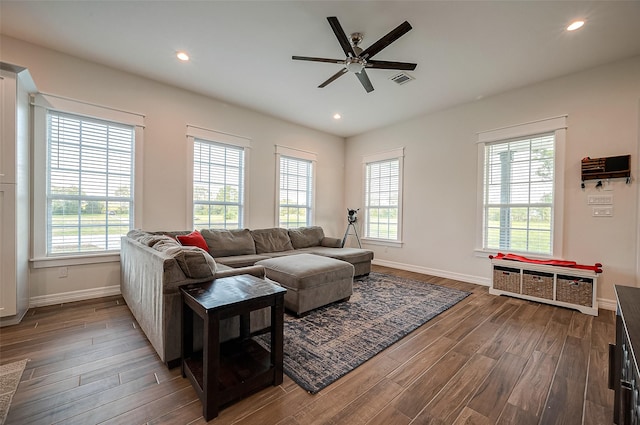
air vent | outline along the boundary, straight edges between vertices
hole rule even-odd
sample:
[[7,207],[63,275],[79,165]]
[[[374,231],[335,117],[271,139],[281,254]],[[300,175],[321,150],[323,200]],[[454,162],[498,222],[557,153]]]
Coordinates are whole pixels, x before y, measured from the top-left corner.
[[407,83],[415,79],[415,78],[404,72],[400,72],[389,79],[391,80],[399,85],[402,85]]

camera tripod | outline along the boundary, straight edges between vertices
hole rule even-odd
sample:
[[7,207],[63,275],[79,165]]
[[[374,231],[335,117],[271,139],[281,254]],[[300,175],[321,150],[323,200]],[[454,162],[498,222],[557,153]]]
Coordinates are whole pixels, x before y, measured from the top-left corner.
[[347,238],[350,233],[349,232],[350,228],[354,228],[353,229],[359,248],[362,248],[359,236],[358,235],[356,225],[355,227],[356,220],[349,220],[348,223],[342,242],[341,247],[344,247]]

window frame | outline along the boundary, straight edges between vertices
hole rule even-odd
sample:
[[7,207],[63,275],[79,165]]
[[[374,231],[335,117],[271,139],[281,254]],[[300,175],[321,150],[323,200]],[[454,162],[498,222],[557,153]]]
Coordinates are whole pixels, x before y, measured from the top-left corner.
[[124,125],[132,126],[134,130],[133,166],[133,204],[131,213],[132,219],[132,228],[141,227],[142,207],[142,193],[143,157],[144,115],[48,94],[40,93],[31,96],[31,102],[34,108],[33,127],[34,142],[33,153],[33,168],[32,172],[34,193],[33,198],[33,229],[32,248],[33,256],[31,260],[34,268],[41,268],[112,262],[120,262],[120,250],[71,253],[49,254],[47,249],[49,231],[48,224],[47,193],[49,177],[47,127],[49,110]]
[[[374,245],[399,246],[403,246],[403,191],[404,169],[404,147],[393,150],[364,156],[362,159],[362,188],[364,212],[362,213],[363,218],[362,241]],[[369,164],[394,161],[398,160],[399,171],[397,192],[398,190],[397,235],[397,239],[390,239],[370,237],[367,233],[368,224],[368,216],[367,193],[367,168]]]
[[565,152],[567,121],[568,115],[564,115],[556,117],[549,118],[487,131],[479,132],[477,141],[478,155],[476,232],[476,247],[475,251],[477,256],[485,256],[489,254],[496,254],[498,250],[485,247],[485,225],[484,214],[485,206],[484,201],[485,157],[486,145],[509,142],[518,139],[524,139],[546,134],[553,134],[555,143],[554,154],[554,176],[553,189],[554,193],[551,231],[552,245],[550,254],[546,254],[534,252],[509,250],[512,252],[536,258],[562,258],[563,250],[564,185]]
[[315,221],[316,196],[317,168],[317,154],[311,152],[283,146],[276,145],[275,160],[276,158],[275,167],[276,171],[275,186],[275,226],[281,228],[291,228],[289,227],[283,227],[280,218],[280,213],[281,203],[280,194],[281,188],[280,184],[281,172],[281,158],[288,158],[294,160],[310,163],[311,175],[307,177],[307,187],[310,192],[308,196],[308,201],[309,205],[305,207],[307,211],[307,220],[306,227],[314,225]]
[[187,203],[186,207],[187,217],[187,228],[195,229],[194,216],[194,201],[193,197],[194,183],[194,148],[196,140],[198,140],[217,145],[242,149],[244,157],[242,174],[243,182],[243,189],[241,199],[241,211],[239,218],[238,228],[248,227],[249,207],[246,201],[246,194],[249,193],[249,166],[251,147],[251,139],[244,137],[192,125],[187,125],[186,137],[187,137],[187,174]]

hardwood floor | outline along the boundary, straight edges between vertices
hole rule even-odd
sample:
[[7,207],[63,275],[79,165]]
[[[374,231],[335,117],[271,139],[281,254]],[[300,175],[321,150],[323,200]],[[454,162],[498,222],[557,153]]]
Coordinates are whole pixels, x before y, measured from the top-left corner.
[[[419,424],[574,424],[595,425],[612,424],[613,391],[607,389],[608,343],[615,341],[615,313],[601,309],[597,318],[569,310],[510,298],[489,295],[486,287],[375,266],[374,271],[392,274],[470,291],[472,295],[426,324],[316,395],[309,395],[286,376],[282,385],[265,389],[223,410],[211,424],[305,425],[310,424],[375,424],[386,425]],[[30,310],[20,325],[0,329],[0,360],[2,364],[26,358],[30,359],[11,407],[6,424],[204,424],[201,405],[188,381],[180,376],[179,368],[169,370],[160,362],[120,296]]]

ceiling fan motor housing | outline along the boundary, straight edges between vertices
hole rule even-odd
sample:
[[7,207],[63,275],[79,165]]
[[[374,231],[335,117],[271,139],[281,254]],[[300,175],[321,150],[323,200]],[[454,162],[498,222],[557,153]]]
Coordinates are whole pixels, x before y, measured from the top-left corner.
[[358,57],[354,58],[349,57],[345,61],[345,68],[350,72],[355,73],[359,73],[364,69],[366,65],[366,61],[365,60]]
[[336,59],[295,56],[291,56],[295,60],[301,60],[340,64],[345,66],[317,87],[322,88],[326,86],[348,72],[355,74],[367,93],[371,93],[374,89],[365,70],[365,67],[372,69],[414,70],[416,67],[416,63],[397,62],[389,61],[373,60],[372,57],[412,29],[411,25],[406,21],[401,24],[370,46],[365,50],[359,47],[364,35],[358,32],[352,33],[348,38],[336,17],[326,17],[346,57],[344,60]]
[[[361,43],[364,37],[364,34],[359,32],[355,32],[350,35],[350,41],[351,45],[355,48]],[[362,50],[361,48],[359,53],[357,50],[355,53],[359,55]]]

